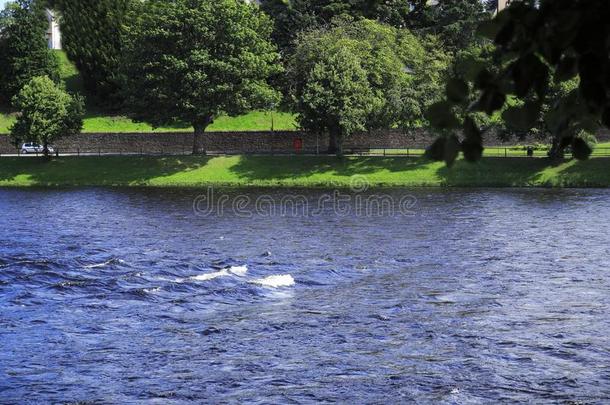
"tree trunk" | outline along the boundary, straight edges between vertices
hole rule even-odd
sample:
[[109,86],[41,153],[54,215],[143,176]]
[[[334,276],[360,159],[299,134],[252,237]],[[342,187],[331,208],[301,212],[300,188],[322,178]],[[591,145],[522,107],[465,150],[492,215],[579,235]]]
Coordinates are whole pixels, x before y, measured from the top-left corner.
[[204,134],[205,130],[209,125],[212,121],[212,117],[211,117],[193,124],[194,130],[193,147],[192,151],[193,155],[202,154],[206,152],[201,150],[201,141]]
[[48,142],[46,139],[43,143],[43,154],[46,159],[50,159],[50,156],[48,146]]
[[336,131],[332,129],[329,134],[329,143],[328,154],[335,154],[338,156],[342,156],[343,152],[343,136],[340,130]]
[[553,139],[551,147],[548,153],[549,158],[554,159],[561,159],[564,157],[564,153],[562,149],[561,151],[560,145],[561,141],[557,137],[553,137]]

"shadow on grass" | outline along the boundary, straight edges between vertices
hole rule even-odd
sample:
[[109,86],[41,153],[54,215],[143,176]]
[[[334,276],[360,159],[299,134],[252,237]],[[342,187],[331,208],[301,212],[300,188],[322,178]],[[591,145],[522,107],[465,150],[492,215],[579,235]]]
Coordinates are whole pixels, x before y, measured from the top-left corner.
[[467,187],[471,186],[484,187],[524,187],[531,186],[554,187],[610,187],[610,158],[594,158],[586,161],[566,160],[552,160],[544,158],[485,158],[476,164],[460,161],[452,168],[442,167],[438,169],[437,174],[441,179],[442,185],[456,187]]
[[215,157],[186,156],[182,157],[113,157],[65,157],[48,161],[43,158],[0,158],[0,182],[9,185],[19,186],[24,185],[116,186],[125,185],[172,185],[199,186],[211,183],[225,183],[229,185],[244,185],[266,183],[270,185],[302,183],[307,184],[349,184],[350,177],[356,175],[370,175],[371,185],[393,185],[467,187],[610,187],[610,158],[597,158],[582,162],[571,160],[555,163],[545,159],[501,158],[486,158],[474,165],[460,160],[451,168],[422,159],[369,157],[339,159],[331,156],[270,157],[265,156]]
[[42,158],[0,158],[0,182],[10,182],[15,185],[78,185],[97,186],[130,185],[144,185],[152,179],[168,176],[182,172],[186,172],[200,168],[208,164],[210,158],[206,157],[133,157],[67,157],[49,160]]
[[335,156],[302,156],[280,157],[242,156],[237,164],[232,167],[231,171],[241,179],[252,181],[279,180],[305,177],[316,174],[331,174],[341,176],[365,175],[375,173],[383,170],[391,172],[400,172],[408,170],[414,170],[425,167],[431,162],[422,158],[412,159],[397,157],[347,157],[339,158]]

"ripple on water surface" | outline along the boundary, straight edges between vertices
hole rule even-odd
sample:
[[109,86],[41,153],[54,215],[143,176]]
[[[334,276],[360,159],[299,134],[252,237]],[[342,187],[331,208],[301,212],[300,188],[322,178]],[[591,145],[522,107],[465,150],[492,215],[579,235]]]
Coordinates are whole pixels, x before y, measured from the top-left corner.
[[[191,215],[195,191],[122,190],[0,190],[0,402],[15,403],[31,402],[178,403],[217,400],[224,402],[404,402],[433,403],[561,402],[604,403],[610,399],[610,276],[608,272],[610,192],[601,190],[457,190],[408,192],[418,199],[414,216],[373,218],[324,212],[316,216],[265,216],[245,218],[229,213],[207,217]],[[251,190],[241,193],[255,201],[262,193]],[[322,191],[301,193],[317,202]],[[46,217],[44,227],[27,219]],[[387,191],[398,200],[407,191]]]

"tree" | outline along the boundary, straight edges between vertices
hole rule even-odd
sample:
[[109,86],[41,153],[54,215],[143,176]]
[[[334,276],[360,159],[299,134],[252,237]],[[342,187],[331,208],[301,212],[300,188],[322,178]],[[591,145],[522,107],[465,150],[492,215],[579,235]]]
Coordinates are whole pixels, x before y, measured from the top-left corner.
[[[507,106],[504,116],[509,124],[527,130],[536,126],[542,113],[546,125],[553,137],[550,157],[561,157],[565,148],[570,147],[575,158],[587,159],[592,151],[585,139],[579,136],[582,132],[596,132],[601,123],[610,128],[610,57],[608,51],[610,4],[604,0],[516,0],[492,21],[481,24],[480,33],[493,40],[496,46],[496,54],[491,62],[481,63],[471,62],[472,78],[454,78],[448,83],[448,100],[431,107],[431,115],[436,126],[454,131],[462,128],[466,136],[460,148],[451,151],[451,157],[461,149],[469,160],[479,160],[482,149],[482,132],[471,115],[481,111],[491,115],[500,110],[512,99],[522,100],[520,104]],[[566,82],[578,78],[578,88],[564,93],[559,92],[547,112],[543,108],[555,85]],[[464,109],[466,117],[462,122],[455,117],[455,109]],[[439,153],[433,157],[441,159],[443,154]],[[476,102],[468,103],[474,97]]]
[[46,39],[47,21],[42,2],[34,0],[19,0],[16,7],[11,7],[8,16],[4,19],[9,23],[0,32],[0,95],[5,101],[9,101],[27,83],[35,76],[46,75],[55,81],[59,80],[57,59],[48,46]]
[[477,29],[481,21],[490,20],[491,14],[485,3],[480,0],[442,0],[433,5],[430,5],[420,8],[419,12],[409,15],[405,25],[411,29],[418,32],[428,34],[434,34],[443,41],[446,50],[455,53],[470,46],[478,40],[476,35]]
[[4,6],[4,10],[0,11],[0,31],[3,31],[5,27],[11,24],[13,20],[13,14],[19,6],[16,2],[12,1],[8,1]]
[[261,7],[274,21],[274,31],[272,36],[274,41],[283,52],[288,55],[292,53],[295,39],[302,32],[322,27],[329,24],[338,17],[350,17],[356,20],[364,18],[377,19],[382,22],[401,27],[404,23],[403,17],[410,12],[412,1],[396,0],[354,0],[350,1],[338,0],[261,0]]
[[236,0],[178,0],[170,2],[162,0],[150,0],[146,5],[130,32],[125,64],[127,104],[133,117],[157,125],[186,121],[194,126],[193,153],[201,153],[200,140],[207,126],[220,114],[238,115],[255,108],[263,108],[279,101],[279,95],[266,83],[269,76],[281,70],[278,60],[279,56],[269,40],[272,28],[271,20],[255,6]]
[[445,0],[434,3],[426,0],[261,0],[261,8],[274,19],[275,26],[273,38],[283,52],[290,55],[294,42],[300,32],[318,28],[331,23],[335,18],[349,16],[356,20],[364,18],[378,21],[399,28],[406,28],[423,36],[434,35],[441,39],[446,47],[453,52],[475,41],[476,28],[481,20],[490,18],[495,8],[490,6],[489,1],[485,2],[478,0]]
[[140,4],[131,0],[99,0],[93,1],[71,0],[54,0],[54,6],[60,11],[60,22],[62,34],[62,45],[68,56],[75,64],[82,76],[86,90],[102,104],[116,106],[119,102],[118,97],[120,82],[119,71],[125,33],[124,28],[132,10]]
[[412,73],[412,78],[408,86],[404,87],[401,96],[401,102],[397,105],[401,106],[399,119],[397,123],[399,128],[403,129],[406,132],[416,127],[420,127],[426,124],[425,119],[425,113],[428,107],[443,98],[445,86],[445,81],[452,59],[444,49],[438,38],[431,36],[427,36],[422,41],[422,45],[425,51],[418,59],[418,63]]
[[374,95],[367,78],[367,72],[362,68],[360,58],[345,48],[339,48],[315,64],[309,73],[298,104],[301,126],[311,130],[329,132],[331,136],[329,148],[329,152],[341,155],[344,138],[357,131],[366,129],[368,116],[373,112],[374,104]]
[[[339,19],[331,26],[317,29],[301,34],[296,44],[295,52],[289,63],[289,72],[294,110],[298,113],[301,126],[307,130],[329,133],[329,153],[341,153],[343,140],[355,131],[394,127],[400,122],[403,106],[413,100],[406,90],[414,86],[415,77],[423,71],[434,67],[424,65],[426,51],[418,39],[406,30],[400,30],[369,20],[352,21]],[[352,85],[346,82],[353,80]]]
[[78,96],[72,96],[67,93],[46,76],[39,76],[31,79],[13,99],[13,104],[19,112],[16,123],[11,127],[11,135],[16,145],[26,140],[44,145],[44,153],[47,157],[49,153],[48,145],[63,136],[68,136],[79,133],[82,127],[82,120],[84,107],[82,98]]

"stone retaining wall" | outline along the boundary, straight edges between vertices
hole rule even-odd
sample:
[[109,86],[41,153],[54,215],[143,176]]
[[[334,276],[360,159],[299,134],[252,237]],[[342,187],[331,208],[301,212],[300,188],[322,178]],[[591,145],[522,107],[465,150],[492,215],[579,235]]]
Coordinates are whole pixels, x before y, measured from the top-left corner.
[[[193,133],[86,133],[60,140],[54,145],[57,150],[66,153],[98,153],[124,153],[169,154],[188,153],[192,147]],[[293,152],[295,139],[302,139],[303,151],[324,153],[328,144],[328,136],[293,131],[289,132],[277,132],[210,132],[205,134],[202,141],[203,148],[207,151],[214,152],[241,153],[270,153]],[[381,131],[356,134],[346,140],[344,148],[426,148],[436,137],[425,130],[415,130],[407,134],[396,131]],[[0,136],[0,154],[15,153],[16,149],[11,143],[9,136]],[[488,137],[487,145],[503,145],[499,140]],[[600,141],[610,139],[607,132],[598,135]],[[522,144],[539,142],[533,139],[518,142]],[[505,144],[510,145],[517,142],[513,141]]]

